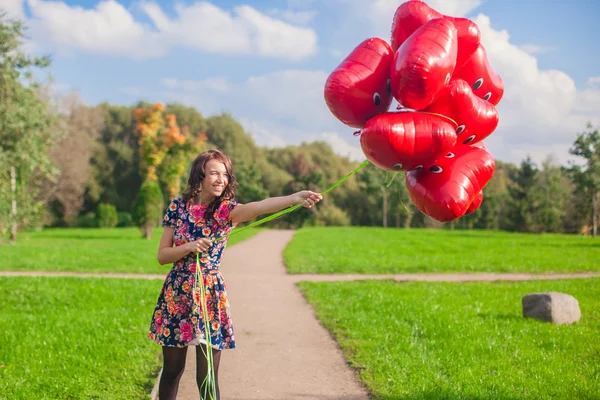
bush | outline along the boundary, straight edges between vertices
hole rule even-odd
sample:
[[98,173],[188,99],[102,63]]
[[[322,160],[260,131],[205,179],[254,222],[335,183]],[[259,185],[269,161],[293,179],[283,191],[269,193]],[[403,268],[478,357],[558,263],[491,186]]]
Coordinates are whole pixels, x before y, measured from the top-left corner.
[[117,214],[118,224],[117,222],[117,227],[129,227],[134,226],[133,221],[133,219],[131,213],[127,212],[118,212]]
[[134,207],[133,217],[136,225],[141,229],[144,237],[150,239],[153,228],[159,225],[163,216],[164,208],[163,206],[164,200],[160,187],[156,181],[146,180],[141,186]]
[[78,217],[77,225],[80,227],[85,228],[93,228],[97,227],[96,214],[93,212],[89,212],[85,214]]
[[116,207],[114,205],[105,203],[101,203],[97,208],[96,216],[97,218],[97,223],[99,227],[104,228],[112,228],[116,226],[118,222]]

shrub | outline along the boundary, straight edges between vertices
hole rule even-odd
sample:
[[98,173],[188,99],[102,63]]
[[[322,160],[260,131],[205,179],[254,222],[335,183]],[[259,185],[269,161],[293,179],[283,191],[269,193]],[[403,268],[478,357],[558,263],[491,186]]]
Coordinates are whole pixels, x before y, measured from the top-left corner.
[[117,227],[129,227],[134,226],[133,221],[133,219],[131,213],[127,212],[118,212],[117,214],[118,224],[117,222]]
[[141,230],[143,235],[146,239],[150,239],[153,228],[159,225],[163,215],[163,211],[164,198],[157,182],[153,180],[145,180],[141,186],[134,206],[133,218],[135,223]]
[[87,213],[79,216],[78,219],[77,224],[79,227],[86,228],[92,228],[97,227],[96,214],[93,212],[89,212]]
[[118,222],[116,207],[113,204],[102,203],[98,205],[96,213],[97,221],[98,226],[102,228],[111,228],[116,226]]

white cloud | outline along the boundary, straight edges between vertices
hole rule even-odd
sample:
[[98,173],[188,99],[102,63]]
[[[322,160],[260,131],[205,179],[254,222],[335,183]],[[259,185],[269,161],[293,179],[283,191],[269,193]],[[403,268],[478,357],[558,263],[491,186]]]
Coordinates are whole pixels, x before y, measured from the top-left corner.
[[490,18],[484,15],[478,15],[474,20],[481,30],[482,42],[486,49],[489,61],[492,67],[503,79],[505,87],[505,94],[498,106],[500,121],[497,129],[486,141],[491,151],[501,160],[517,162],[528,152],[536,162],[540,162],[550,153],[554,153],[563,164],[572,158],[567,152],[577,133],[585,129],[587,120],[597,124],[600,119],[600,91],[590,84],[584,91],[577,91],[574,80],[565,73],[558,70],[540,70],[536,58],[510,42],[510,37],[507,31],[497,31],[492,28]]
[[11,19],[17,19],[22,20],[25,18],[25,14],[23,4],[23,0],[2,0],[1,8],[7,13],[7,17]]
[[600,76],[596,77],[589,77],[587,83],[588,85],[592,86],[596,85],[600,85]]
[[184,80],[178,80],[174,78],[167,78],[163,80],[163,85],[170,89],[180,89],[186,92],[194,92],[207,90],[219,93],[225,93],[230,91],[230,85],[228,79],[225,77],[216,77],[198,81]]
[[[364,159],[358,138],[353,136],[354,129],[346,127],[334,118],[327,107],[323,96],[324,84],[328,75],[325,71],[295,70],[283,70],[248,78],[242,82],[237,83],[218,78],[195,81],[182,81],[172,78],[163,80],[163,86],[169,89],[169,97],[196,106],[206,115],[223,111],[224,105],[237,118],[260,146],[278,147],[290,144],[299,144],[304,141],[323,140],[330,144],[338,154],[355,159]],[[227,91],[219,90],[213,82],[220,82],[221,87],[228,87]]]
[[36,38],[44,42],[50,40],[53,44],[67,49],[84,50],[102,54],[108,54],[139,58],[156,57],[165,53],[166,47],[156,32],[150,31],[149,27],[135,21],[132,15],[120,4],[113,0],[100,1],[94,9],[87,9],[77,6],[70,6],[62,2],[50,1],[28,0],[28,4],[33,17],[32,26],[38,34]]
[[[361,0],[334,0],[340,3],[340,8],[345,12],[347,12],[352,19],[347,21],[348,26],[355,30],[359,20],[363,27],[365,18],[370,21],[373,31],[367,34],[367,36],[378,36],[389,40],[394,14],[396,10],[404,1],[394,0],[373,0],[369,1]],[[462,17],[478,7],[482,2],[482,0],[430,0],[425,2],[432,8],[445,15],[456,17]]]
[[[354,144],[352,144],[345,138],[337,132],[325,132],[313,139],[318,140],[322,140],[330,144],[336,153],[342,156],[345,156],[354,161],[364,161],[366,158],[361,148],[360,149],[359,139],[353,140]],[[350,135],[350,139],[354,136]]]
[[555,48],[550,46],[543,46],[532,44],[524,44],[519,46],[520,49],[531,55],[541,54],[550,52],[555,50]]
[[296,11],[288,9],[284,10],[276,9],[269,10],[269,14],[275,17],[279,17],[284,20],[292,24],[299,25],[307,25],[312,22],[318,13],[316,10],[310,10]]
[[254,140],[257,145],[262,146],[269,148],[278,147],[283,147],[287,145],[287,144],[283,138],[264,126],[259,122],[250,119],[242,118],[240,122],[246,131],[252,136]]
[[316,53],[317,45],[317,36],[313,29],[295,26],[264,14],[249,6],[239,6],[234,8],[232,13],[222,9],[208,2],[201,1],[186,5],[179,3],[175,5],[176,16],[170,19],[155,2],[144,2],[137,5],[150,18],[152,25],[140,23],[123,5],[114,0],[103,0],[92,9],[69,5],[59,1],[28,0],[39,39],[45,39],[64,49],[86,50],[91,52],[144,59],[164,55],[170,48],[183,47],[201,51],[225,54],[245,54],[284,59],[295,61],[308,57]]

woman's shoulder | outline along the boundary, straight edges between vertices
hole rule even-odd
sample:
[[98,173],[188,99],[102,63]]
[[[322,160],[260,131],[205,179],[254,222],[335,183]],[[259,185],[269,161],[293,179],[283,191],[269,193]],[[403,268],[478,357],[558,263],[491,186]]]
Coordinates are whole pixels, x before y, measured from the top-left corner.
[[183,197],[179,196],[180,197],[176,197],[172,198],[169,204],[169,209],[174,210],[180,208],[185,208],[186,201],[185,200]]

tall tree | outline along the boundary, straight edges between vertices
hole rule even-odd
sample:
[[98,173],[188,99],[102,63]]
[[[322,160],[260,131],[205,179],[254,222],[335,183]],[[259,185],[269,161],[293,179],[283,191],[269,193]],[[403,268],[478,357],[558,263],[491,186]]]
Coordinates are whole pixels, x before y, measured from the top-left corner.
[[539,232],[540,228],[537,224],[535,216],[539,206],[541,195],[537,185],[539,172],[537,166],[528,155],[527,159],[522,161],[520,167],[512,177],[512,184],[509,190],[511,196],[511,200],[510,204],[512,229],[516,231],[531,232]]
[[6,13],[0,12],[0,166],[0,194],[0,235],[5,236],[10,229],[10,240],[15,242],[19,226],[27,228],[41,225],[43,210],[43,201],[36,199],[37,194],[31,186],[30,177],[34,175],[51,179],[58,172],[47,154],[54,144],[59,132],[55,119],[50,110],[49,102],[41,99],[37,92],[40,86],[39,82],[33,78],[33,69],[50,66],[50,59],[46,57],[33,57],[24,53],[22,49],[25,28],[22,22],[7,19]]
[[573,145],[569,150],[570,154],[583,158],[585,162],[584,166],[572,163],[571,168],[571,172],[578,192],[583,194],[589,199],[588,208],[590,215],[592,236],[597,237],[598,221],[598,194],[600,191],[600,134],[597,129],[593,129],[592,123],[588,123],[586,132],[579,133]]
[[158,181],[157,170],[168,152],[167,143],[180,143],[186,140],[179,130],[166,129],[165,125],[169,126],[169,122],[165,123],[164,114],[164,106],[158,103],[149,108],[137,108],[134,113],[135,124],[135,132],[138,138],[140,161],[140,170],[143,180],[134,207],[134,219],[146,239],[150,239],[153,228],[159,223],[164,206],[164,199]]
[[64,95],[57,95],[55,101],[57,110],[60,114],[60,122],[66,134],[60,140],[55,148],[50,152],[50,156],[59,171],[56,181],[40,180],[43,184],[40,198],[45,200],[49,208],[54,211],[51,217],[55,225],[73,225],[82,206],[85,187],[90,175],[90,162],[95,146],[96,141],[104,125],[104,118],[102,110],[97,107],[86,106],[77,93],[71,93]]
[[135,197],[141,185],[141,178],[139,170],[139,160],[138,141],[135,135],[133,117],[134,107],[112,105],[103,103],[98,106],[102,111],[104,119],[104,126],[96,143],[94,152],[91,161],[90,177],[86,185],[85,199],[83,212],[94,211],[100,203],[114,204],[118,210],[128,212],[132,210]]
[[536,214],[536,219],[541,226],[543,226],[545,231],[557,233],[562,232],[567,208],[566,204],[570,196],[570,189],[565,183],[564,178],[564,174],[555,157],[549,155],[542,163],[542,168],[538,177],[538,183],[541,193],[539,207]]

